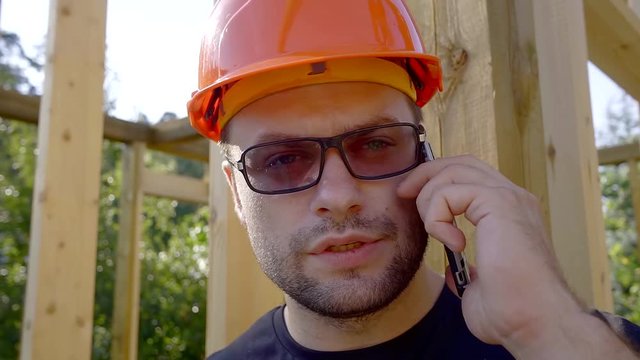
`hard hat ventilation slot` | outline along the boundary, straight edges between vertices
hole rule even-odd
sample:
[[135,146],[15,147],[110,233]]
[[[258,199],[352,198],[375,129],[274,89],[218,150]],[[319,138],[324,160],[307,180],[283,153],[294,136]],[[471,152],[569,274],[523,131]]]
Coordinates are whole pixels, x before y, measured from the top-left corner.
[[424,90],[424,82],[421,80],[429,73],[429,69],[422,67],[420,62],[408,59],[404,61],[406,70],[414,85],[417,90]]
[[311,63],[311,72],[310,72],[306,75],[318,75],[326,72],[327,69],[326,62],[317,62],[315,63]]

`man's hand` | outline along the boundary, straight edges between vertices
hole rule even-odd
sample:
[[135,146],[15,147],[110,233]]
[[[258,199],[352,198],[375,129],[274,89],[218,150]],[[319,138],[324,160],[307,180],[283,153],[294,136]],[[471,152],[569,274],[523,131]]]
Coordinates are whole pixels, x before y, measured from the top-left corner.
[[[612,337],[599,340],[619,343],[623,351],[628,351],[600,320],[589,316],[568,289],[562,277],[545,228],[538,200],[530,193],[514,184],[493,168],[471,156],[460,156],[431,161],[417,167],[398,188],[398,195],[405,198],[416,198],[417,206],[427,232],[452,250],[461,252],[467,243],[464,234],[452,224],[454,216],[463,214],[476,228],[476,268],[472,275],[472,281],[462,297],[462,308],[465,320],[472,333],[484,342],[501,344],[519,358],[532,357],[563,353],[567,355],[589,348],[593,339],[584,339],[579,335],[584,327],[602,330]],[[575,349],[583,340],[587,342],[583,349]],[[588,357],[596,354],[585,352]]]

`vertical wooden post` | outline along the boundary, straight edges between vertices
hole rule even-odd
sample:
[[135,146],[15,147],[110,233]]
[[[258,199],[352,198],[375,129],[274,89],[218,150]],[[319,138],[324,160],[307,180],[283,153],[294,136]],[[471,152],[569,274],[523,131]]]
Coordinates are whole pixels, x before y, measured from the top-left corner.
[[88,359],[91,355],[98,209],[103,117],[103,88],[106,6],[106,0],[58,0],[51,2],[43,94],[39,117],[38,140],[39,151],[33,200],[30,250],[28,262],[28,275],[20,359]]
[[116,271],[112,332],[111,358],[115,360],[137,359],[139,319],[140,285],[140,273],[139,244],[142,239],[142,231],[143,209],[142,204],[144,195],[141,188],[144,160],[145,146],[142,142],[126,146],[122,156],[123,175],[119,223],[119,231],[117,248]]
[[227,231],[229,202],[227,184],[223,173],[220,169],[220,165],[224,159],[220,153],[220,148],[215,144],[211,142],[210,147],[209,165],[210,207],[209,267],[207,298],[206,329],[206,340],[205,349],[207,355],[224,347],[227,343],[227,333],[226,329],[227,317],[227,247],[228,231]]
[[[246,231],[234,213],[234,205],[229,192],[226,180],[221,170],[223,158],[217,145],[212,144],[210,151],[210,202],[212,218],[212,228],[210,240],[209,265],[209,277],[207,301],[207,331],[206,352],[209,354],[225,346],[242,333],[263,314],[283,301],[282,293],[261,271],[253,254]],[[243,177],[236,174],[237,181],[244,181]]]
[[629,159],[627,162],[629,169],[629,177],[630,187],[632,195],[632,206],[633,204],[635,222],[637,242],[637,255],[640,259],[640,177],[638,173],[638,163],[637,159]]
[[595,146],[593,125],[591,116],[587,69],[587,45],[583,1],[532,1],[540,84],[545,147],[544,151],[547,157],[547,182],[549,189],[549,205],[552,228],[551,233],[555,249],[568,280],[581,298],[589,304],[609,310],[613,308],[604,235],[604,223],[601,208],[601,193],[599,181],[597,151]]
[[[470,153],[491,164],[517,184],[537,195],[541,201],[556,252],[570,284],[581,298],[589,304],[611,310],[611,298],[608,276],[602,216],[600,208],[597,163],[590,112],[586,71],[587,55],[582,3],[573,1],[494,0],[483,2],[455,2],[440,0],[408,0],[430,51],[437,54],[443,62],[445,75],[445,90],[426,107],[428,130],[440,136],[441,152],[443,156]],[[458,221],[468,237],[473,238],[473,230],[466,221]],[[474,243],[470,242],[469,257],[473,260]]]

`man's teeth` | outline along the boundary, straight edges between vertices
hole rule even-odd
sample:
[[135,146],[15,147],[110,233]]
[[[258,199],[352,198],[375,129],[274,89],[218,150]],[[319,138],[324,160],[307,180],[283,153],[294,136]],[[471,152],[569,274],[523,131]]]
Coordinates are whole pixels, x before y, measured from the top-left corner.
[[364,244],[360,242],[356,242],[352,243],[343,245],[331,246],[327,248],[327,251],[332,252],[343,252],[347,251],[361,247]]

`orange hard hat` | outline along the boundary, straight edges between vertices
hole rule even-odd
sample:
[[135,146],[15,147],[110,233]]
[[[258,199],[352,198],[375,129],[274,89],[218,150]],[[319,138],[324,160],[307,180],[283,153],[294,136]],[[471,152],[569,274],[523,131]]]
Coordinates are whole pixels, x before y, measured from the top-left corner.
[[205,137],[219,141],[223,127],[243,106],[273,92],[314,83],[346,81],[371,81],[393,86],[408,94],[419,107],[425,105],[438,90],[442,90],[442,79],[440,63],[437,57],[426,54],[420,36],[405,4],[400,0],[220,0],[215,3],[206,33],[202,41],[199,66],[199,88],[188,103],[188,111],[192,126]]

